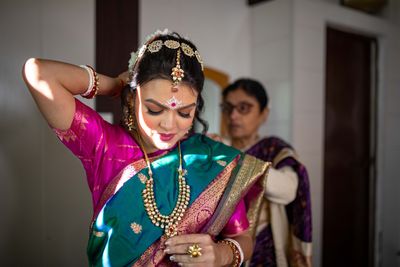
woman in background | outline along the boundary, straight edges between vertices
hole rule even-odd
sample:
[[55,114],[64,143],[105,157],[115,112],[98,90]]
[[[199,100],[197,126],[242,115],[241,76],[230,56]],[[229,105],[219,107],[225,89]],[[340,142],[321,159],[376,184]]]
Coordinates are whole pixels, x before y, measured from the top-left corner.
[[300,162],[294,150],[288,143],[277,137],[260,137],[258,133],[259,128],[267,119],[269,113],[267,93],[263,86],[257,81],[250,79],[239,79],[224,89],[222,111],[226,121],[230,145],[248,154],[272,163],[266,185],[265,197],[260,210],[260,217],[257,224],[257,233],[255,249],[249,266],[311,266],[311,239],[312,231],[310,189],[306,168]]
[[[250,224],[264,190],[262,185],[268,168],[267,164],[199,134],[189,134],[195,119],[205,125],[199,116],[203,103],[202,92],[204,80],[202,59],[195,45],[177,34],[163,31],[156,33],[137,52],[132,54],[129,64],[129,71],[115,78],[99,74],[90,66],[79,66],[56,61],[40,59],[29,59],[24,66],[23,72],[26,83],[43,116],[65,146],[71,150],[82,162],[91,192],[94,210],[87,251],[90,266],[229,266],[238,266],[252,255],[253,243]],[[112,125],[103,120],[99,114],[74,97],[80,95],[89,99],[99,95],[115,96],[121,94],[124,119],[122,125]]]

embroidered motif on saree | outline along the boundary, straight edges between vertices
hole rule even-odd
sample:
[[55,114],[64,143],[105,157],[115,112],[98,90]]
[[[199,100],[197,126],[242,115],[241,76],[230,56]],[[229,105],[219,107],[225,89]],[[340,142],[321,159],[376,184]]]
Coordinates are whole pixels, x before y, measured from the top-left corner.
[[135,234],[140,234],[142,231],[142,226],[139,224],[135,222],[132,222],[130,226],[132,230]]

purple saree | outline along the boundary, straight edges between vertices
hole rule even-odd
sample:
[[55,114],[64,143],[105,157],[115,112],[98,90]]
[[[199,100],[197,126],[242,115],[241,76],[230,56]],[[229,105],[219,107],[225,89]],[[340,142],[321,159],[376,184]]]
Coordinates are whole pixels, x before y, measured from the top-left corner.
[[[312,221],[311,212],[310,185],[306,168],[297,159],[292,147],[282,140],[276,137],[269,137],[261,140],[246,151],[247,154],[254,156],[265,161],[272,162],[273,168],[278,169],[289,166],[297,173],[298,179],[298,187],[294,201],[285,206],[286,215],[290,226],[289,240],[287,242],[289,247],[287,249],[286,254],[288,266],[311,266]],[[255,248],[250,266],[279,266],[275,249],[273,233],[270,223],[257,234]]]

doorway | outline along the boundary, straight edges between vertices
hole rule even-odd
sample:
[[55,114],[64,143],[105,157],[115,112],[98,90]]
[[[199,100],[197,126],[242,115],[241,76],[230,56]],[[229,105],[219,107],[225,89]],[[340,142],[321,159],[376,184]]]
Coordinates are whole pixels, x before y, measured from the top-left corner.
[[376,80],[377,42],[375,38],[328,27],[326,38],[326,70],[324,155],[323,252],[323,267],[340,266],[344,267],[373,266],[374,257],[375,178],[376,108]]
[[[139,35],[139,0],[102,1],[96,0],[96,70],[100,73],[115,77],[122,72],[127,70],[130,53],[137,50]],[[122,117],[122,112],[121,103],[119,98],[112,98],[108,96],[99,96],[96,97],[96,110],[107,120],[111,123],[120,124]]]

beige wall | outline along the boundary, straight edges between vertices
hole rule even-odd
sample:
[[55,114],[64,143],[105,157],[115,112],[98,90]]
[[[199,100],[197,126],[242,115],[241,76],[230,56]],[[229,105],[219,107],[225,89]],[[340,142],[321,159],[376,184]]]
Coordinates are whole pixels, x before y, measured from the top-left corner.
[[87,266],[85,253],[91,209],[90,195],[80,163],[62,146],[41,117],[29,93],[23,83],[20,72],[24,61],[30,57],[43,57],[69,61],[80,64],[94,64],[94,0],[85,0],[61,1],[48,0],[36,1],[10,0],[0,2],[0,31],[1,35],[0,50],[0,203],[0,248],[1,266]]
[[261,135],[276,135],[289,141],[292,141],[292,116],[293,88],[292,66],[293,64],[293,14],[292,2],[287,0],[281,0],[257,5],[250,8],[251,14],[251,53],[250,57],[251,73],[252,77],[262,82],[268,92],[270,100],[270,113],[267,123],[262,126],[260,130]]

